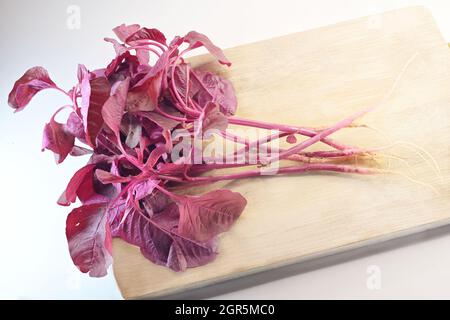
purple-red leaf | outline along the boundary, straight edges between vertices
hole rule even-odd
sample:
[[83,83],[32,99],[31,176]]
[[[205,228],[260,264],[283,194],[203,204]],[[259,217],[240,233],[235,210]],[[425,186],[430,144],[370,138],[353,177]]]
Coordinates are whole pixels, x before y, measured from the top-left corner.
[[100,182],[104,184],[121,183],[125,183],[130,181],[132,177],[123,177],[116,175],[113,174],[104,170],[98,169],[95,172],[95,173]]
[[125,134],[126,138],[125,142],[127,146],[131,148],[135,148],[139,143],[142,137],[142,126],[141,122],[136,116],[129,114],[127,114],[124,118],[121,125],[121,131]]
[[121,25],[114,28],[113,31],[120,40],[124,42],[126,41],[128,37],[129,37],[140,29],[140,26],[137,24],[128,25],[122,24]]
[[97,190],[95,180],[95,174],[94,170],[89,170],[85,175],[78,187],[76,191],[76,196],[78,197],[82,204],[89,204],[100,203],[110,201],[110,197],[100,194]]
[[[119,166],[120,162],[118,159],[114,159],[111,163],[110,173],[116,176],[121,176],[120,173]],[[117,193],[120,193],[122,189],[122,187],[121,183],[113,183],[114,188],[116,189]]]
[[135,87],[129,92],[126,103],[126,109],[131,112],[148,111],[152,111],[156,108],[160,94],[162,77],[163,72],[157,72],[154,76],[147,78],[145,82],[140,85]]
[[72,112],[69,116],[66,123],[64,130],[69,133],[75,137],[81,140],[85,140],[85,135],[84,131],[83,122],[81,118],[74,112]]
[[87,273],[93,277],[100,277],[106,275],[108,268],[112,261],[111,252],[111,236],[107,222],[106,207],[107,203],[99,203],[95,204],[85,205],[75,209],[68,215],[66,223],[66,233],[70,254],[74,263],[82,273]]
[[87,176],[92,173],[95,167],[95,164],[88,164],[77,171],[73,176],[69,182],[65,190],[58,201],[58,204],[63,205],[69,205],[75,202],[77,196],[77,192],[80,186]]
[[120,126],[123,115],[125,109],[126,99],[130,82],[129,77],[124,80],[119,82],[113,87],[112,91],[112,95],[108,98],[104,104],[102,112],[103,119],[108,127],[119,137],[120,131]]
[[58,164],[64,161],[64,160],[71,151],[74,145],[74,136],[67,132],[66,132],[63,124],[58,123],[51,118],[51,121],[45,125],[43,134],[42,151],[46,149],[53,151],[55,159]]
[[153,28],[148,28],[144,27],[132,34],[125,40],[128,43],[135,41],[142,40],[150,40],[166,45],[166,39],[163,33],[161,32],[157,29]]
[[55,83],[51,80],[47,71],[43,68],[38,66],[29,69],[25,72],[23,76],[16,81],[8,97],[8,104],[17,111],[22,110],[26,106],[36,93],[44,89],[56,87]]
[[200,106],[204,107],[209,101],[219,103],[222,113],[228,116],[234,115],[237,108],[237,99],[231,82],[217,75],[207,72],[192,70],[191,74],[195,80],[199,82],[199,86],[197,95],[197,99]]
[[203,242],[210,240],[220,233],[228,230],[240,215],[244,209],[247,203],[244,197],[238,193],[232,192],[228,190],[217,190],[198,196],[189,196],[184,198],[179,205],[180,215],[180,220],[178,228],[180,234],[198,241]]
[[212,102],[208,102],[198,120],[202,129],[204,135],[208,130],[213,129],[223,131],[227,129],[228,123],[228,119],[220,110],[217,104]]
[[104,104],[110,95],[110,85],[106,77],[98,77],[89,81],[89,86],[88,88],[84,81],[85,88],[84,92],[82,83],[82,101],[81,112],[83,117],[83,121],[86,134],[86,140],[91,147],[96,147],[96,137],[102,128],[104,121],[102,115],[102,109]]
[[117,140],[114,134],[109,132],[103,131],[98,135],[97,140],[97,145],[98,153],[100,154],[104,154],[108,155],[111,154],[115,154],[117,155],[121,153],[121,152],[117,145],[116,146]]
[[131,112],[135,112],[139,110],[146,111],[153,110],[152,105],[150,101],[150,98],[145,91],[141,88],[135,88],[137,89],[130,90],[127,97],[126,104],[126,110]]
[[[87,114],[89,107],[89,102],[91,93],[90,78],[90,74],[86,67],[82,64],[78,64],[77,75],[80,88],[81,100],[81,112],[82,116],[85,121],[87,120]],[[86,128],[86,123],[84,125]]]
[[136,56],[138,60],[141,65],[147,65],[149,64],[150,54],[148,50],[144,49],[136,49]]
[[203,46],[222,64],[229,66],[231,66],[231,63],[226,57],[221,49],[213,44],[209,38],[205,35],[195,31],[191,31],[184,37],[184,41],[189,43],[189,48],[194,49],[198,47]]
[[125,53],[127,50],[126,46],[120,43],[116,40],[111,38],[104,38],[105,41],[108,42],[112,43],[115,50],[117,56],[119,56]]
[[75,156],[76,157],[85,155],[94,153],[93,152],[93,151],[89,149],[75,145],[74,146],[71,152],[70,153],[71,156]]
[[[147,40],[156,42],[166,46],[166,39],[163,33],[156,29],[152,28],[146,28],[144,27],[139,30],[128,37],[125,42],[131,45],[139,45],[143,41]],[[141,65],[148,65],[150,55],[148,50],[140,48],[136,50],[136,55]]]
[[139,113],[139,115],[148,119],[152,121],[162,128],[167,130],[171,130],[181,123],[180,122],[176,120],[166,117],[158,113],[154,112],[141,112],[143,113]]
[[[145,71],[144,75],[138,82],[134,84],[134,87],[137,88],[145,85],[146,82],[151,78],[159,77],[160,81],[162,76],[165,75],[165,71],[167,70],[169,64],[170,56],[170,51],[164,51],[161,55],[156,62],[154,66],[150,67],[146,66],[143,68]],[[158,74],[161,73],[161,75]]]
[[148,259],[157,264],[164,265],[176,271],[182,271],[189,267],[194,267],[206,264],[214,259],[216,255],[216,244],[214,240],[207,243],[200,243],[180,235],[176,231],[176,227],[178,219],[178,210],[175,204],[171,203],[165,207],[163,211],[155,215],[151,219],[136,210],[131,211],[120,226],[119,230],[116,235],[128,242],[139,247],[143,255]]
[[99,194],[95,191],[94,184],[94,174],[95,164],[88,164],[77,171],[73,176],[69,182],[67,187],[58,200],[59,205],[67,206],[75,202],[77,197],[78,197],[83,204],[98,203],[108,201],[108,198],[104,196]]
[[157,180],[149,178],[136,184],[133,188],[134,198],[137,202],[138,201],[142,199],[153,192],[153,191],[158,184],[160,180]]

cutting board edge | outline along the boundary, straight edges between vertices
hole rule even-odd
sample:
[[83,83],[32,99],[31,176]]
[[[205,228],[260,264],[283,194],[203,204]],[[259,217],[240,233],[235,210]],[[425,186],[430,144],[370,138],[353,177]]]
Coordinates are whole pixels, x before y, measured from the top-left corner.
[[386,243],[392,240],[398,239],[420,233],[439,228],[450,224],[450,218],[440,220],[436,222],[428,223],[387,234],[352,243],[329,250],[294,258],[281,262],[277,262],[263,266],[250,269],[243,271],[234,272],[231,274],[192,283],[186,286],[162,290],[135,296],[128,296],[123,290],[116,275],[116,271],[113,264],[113,269],[114,277],[121,293],[122,297],[127,300],[158,299],[162,299],[169,296],[177,294],[184,293],[200,288],[209,287],[222,284],[228,281],[270,270],[296,264],[300,264],[314,260],[344,253],[364,247],[368,247],[379,244]]

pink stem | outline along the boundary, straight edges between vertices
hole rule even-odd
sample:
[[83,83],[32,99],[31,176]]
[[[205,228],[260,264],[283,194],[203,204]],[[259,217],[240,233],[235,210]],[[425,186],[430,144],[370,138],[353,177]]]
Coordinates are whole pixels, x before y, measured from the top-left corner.
[[157,47],[163,51],[163,52],[166,51],[167,47],[168,46],[163,46],[163,45],[157,42],[150,40],[140,40],[142,41],[137,40],[139,41],[134,41],[134,43],[137,43],[139,45],[152,45]]
[[189,108],[185,103],[181,97],[179,93],[175,84],[174,76],[175,72],[176,65],[173,65],[171,69],[171,91],[175,96],[175,97],[182,106],[182,109],[184,109],[179,111],[181,111],[190,114],[188,115],[199,116],[200,114],[200,112],[196,110]]
[[[219,133],[222,137],[228,140],[242,144],[245,144],[245,147],[241,148],[240,150],[236,150],[233,155],[233,157],[246,152],[248,150],[256,146],[259,146],[267,143],[273,140],[281,138],[287,135],[289,135],[289,133],[280,133],[282,134],[277,133],[264,137],[254,141],[250,142],[248,140],[238,136],[225,131]],[[267,145],[267,152],[271,152],[271,147]],[[258,163],[260,163],[259,160]]]
[[[288,167],[280,168],[278,170],[274,175],[286,174],[301,173],[312,171],[329,171],[345,173],[366,174],[371,174],[376,173],[379,171],[367,168],[350,166],[346,165],[330,164],[321,164],[308,164],[300,166],[292,166]],[[213,182],[227,180],[231,180],[255,177],[261,176],[261,169],[256,169],[243,172],[216,176],[212,176],[190,177],[188,182]]]
[[51,119],[51,121],[54,121],[54,119],[58,113],[67,108],[73,108],[71,109],[75,108],[71,105],[65,105],[63,106],[62,106],[56,110]]
[[68,94],[69,93],[59,87],[55,85],[53,88],[56,89],[56,90],[61,92],[67,96],[72,99],[72,97]]
[[[298,127],[296,126],[281,125],[272,123],[268,123],[259,121],[243,119],[235,117],[228,118],[229,123],[239,125],[254,127],[272,130],[279,130],[279,131],[292,134],[297,133],[304,136],[313,137],[317,134],[317,132],[309,128]],[[344,150],[349,148],[354,149],[354,147],[339,143],[333,140],[328,138],[323,138],[322,142],[336,149],[340,150]]]
[[[306,162],[310,162],[309,158],[322,158],[345,157],[369,152],[373,151],[370,149],[348,149],[344,150],[320,151],[304,152],[297,154],[292,155],[287,158],[289,160]],[[228,140],[242,144],[245,144],[245,147],[234,152],[233,156],[248,150],[256,145],[258,146],[262,144],[267,143],[275,139],[285,137],[291,133],[274,134],[249,143],[248,140],[236,135],[232,134],[228,132],[224,131],[219,133],[220,136]],[[215,158],[205,158],[205,161],[214,162]],[[253,165],[255,164],[251,164],[245,163],[236,166]],[[267,147],[267,152],[271,152],[270,146]],[[285,150],[280,148],[278,152],[282,152]],[[226,158],[222,158],[222,162],[226,162]],[[259,160],[256,164],[262,164]]]
[[189,87],[190,80],[189,73],[190,75],[189,66],[190,65],[186,64],[186,82],[185,103],[188,107],[190,99],[189,98],[189,93],[190,85]]
[[140,163],[139,162],[138,160],[131,155],[127,153],[125,149],[124,148],[119,136],[118,138],[117,136],[117,144],[124,157],[132,164],[142,171],[144,171],[144,167],[146,167]]
[[239,136],[226,131],[226,130],[222,131],[221,131],[218,133],[221,137],[230,141],[236,142],[241,144],[245,144],[247,146],[250,144],[248,140]]
[[370,111],[374,109],[374,107],[370,107],[357,112],[351,116],[345,119],[340,121],[333,126],[329,128],[322,131],[314,136],[283,152],[279,155],[279,159],[282,159],[299,152],[310,146],[315,143],[325,138],[329,135],[341,129],[346,127],[352,123],[356,119],[362,116]]

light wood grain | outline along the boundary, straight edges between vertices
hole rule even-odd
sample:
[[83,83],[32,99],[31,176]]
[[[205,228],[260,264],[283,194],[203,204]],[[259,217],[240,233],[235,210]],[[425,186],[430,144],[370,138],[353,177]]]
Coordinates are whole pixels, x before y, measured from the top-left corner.
[[[389,166],[395,172],[414,172],[414,179],[434,186],[439,193],[396,174],[365,176],[330,174],[312,174],[281,177],[264,177],[229,183],[226,187],[242,193],[248,200],[247,208],[233,229],[220,237],[219,256],[214,262],[206,266],[178,273],[151,263],[142,256],[137,248],[116,239],[113,244],[114,273],[123,296],[127,298],[156,297],[206,285],[318,256],[323,255],[447,223],[450,218],[450,125],[450,52],[429,12],[421,7],[413,7],[225,50],[233,65],[229,70],[219,66],[208,57],[203,56],[192,59],[192,63],[201,68],[215,70],[231,80],[236,89],[239,103],[238,116],[290,124],[313,125],[329,125],[366,106],[379,104],[409,59],[415,57],[404,73],[391,96],[374,111],[359,121],[383,131],[364,129],[347,129],[335,136],[343,141],[366,146],[387,145],[394,141],[409,141],[427,150],[436,160],[441,170],[439,174],[411,148],[399,145],[384,152],[407,159],[410,169],[402,161],[391,159]],[[381,165],[389,165],[385,159]]]

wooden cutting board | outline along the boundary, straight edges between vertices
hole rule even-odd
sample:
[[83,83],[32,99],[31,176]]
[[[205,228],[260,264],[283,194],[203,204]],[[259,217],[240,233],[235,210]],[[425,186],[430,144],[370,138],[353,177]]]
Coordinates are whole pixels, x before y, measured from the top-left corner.
[[[225,53],[234,65],[228,69],[218,65],[208,56],[194,57],[191,62],[200,68],[213,70],[230,79],[238,92],[238,116],[274,122],[310,126],[331,124],[364,107],[378,105],[377,109],[359,121],[376,129],[352,128],[334,135],[336,139],[368,147],[394,144],[377,163],[401,174],[362,176],[323,173],[280,177],[264,177],[229,183],[225,187],[242,193],[249,200],[245,211],[234,227],[220,238],[218,258],[211,264],[180,273],[149,263],[136,248],[116,238],[113,245],[114,273],[123,296],[127,298],[158,297],[208,285],[304,260],[326,255],[442,225],[450,222],[450,52],[429,12],[422,7],[410,7],[313,30],[228,49]],[[441,170],[435,169],[429,156],[433,157]],[[381,102],[391,88],[393,93]],[[415,183],[404,176],[414,177]]]

